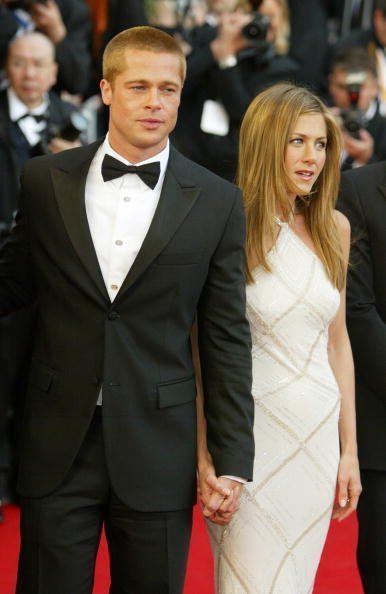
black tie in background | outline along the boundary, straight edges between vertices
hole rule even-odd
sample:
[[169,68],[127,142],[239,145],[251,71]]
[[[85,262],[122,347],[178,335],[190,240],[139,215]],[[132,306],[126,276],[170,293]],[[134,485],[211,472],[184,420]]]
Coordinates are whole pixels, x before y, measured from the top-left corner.
[[145,183],[152,189],[154,189],[158,181],[160,173],[160,162],[153,162],[139,166],[126,165],[122,162],[106,154],[104,157],[101,170],[103,178],[105,182],[119,177],[128,173],[133,173],[138,175],[144,183]]
[[38,123],[42,121],[47,120],[47,118],[46,114],[42,114],[38,115],[27,112],[22,116],[20,117],[16,120],[16,123],[18,123],[24,119],[28,117],[30,117],[34,118],[37,123],[38,121]]

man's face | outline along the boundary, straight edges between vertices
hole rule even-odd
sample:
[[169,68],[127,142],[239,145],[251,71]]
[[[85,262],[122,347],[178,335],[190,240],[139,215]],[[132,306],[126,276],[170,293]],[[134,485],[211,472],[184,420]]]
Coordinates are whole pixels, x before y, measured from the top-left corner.
[[380,9],[375,9],[373,16],[373,21],[376,37],[380,44],[384,47],[386,47],[386,17]]
[[231,13],[235,11],[238,3],[237,0],[207,0],[208,11],[218,15],[226,13]]
[[50,90],[56,81],[57,66],[54,60],[52,47],[48,41],[39,35],[28,35],[20,38],[11,43],[6,63],[6,74],[11,86],[20,100],[24,103],[31,109],[40,105],[46,92]]
[[125,69],[111,82],[104,79],[100,82],[103,102],[110,107],[109,130],[109,140],[112,147],[128,160],[135,163],[147,159],[161,151],[166,145],[169,134],[175,128],[182,87],[181,63],[177,55],[139,50],[127,50],[125,57]]
[[[351,105],[349,92],[347,88],[347,82],[348,72],[341,70],[337,70],[329,76],[329,92],[334,105],[335,106],[346,111]],[[378,91],[378,87],[376,79],[369,73],[366,73],[364,81],[361,85],[357,107],[365,113],[373,100],[377,97]]]

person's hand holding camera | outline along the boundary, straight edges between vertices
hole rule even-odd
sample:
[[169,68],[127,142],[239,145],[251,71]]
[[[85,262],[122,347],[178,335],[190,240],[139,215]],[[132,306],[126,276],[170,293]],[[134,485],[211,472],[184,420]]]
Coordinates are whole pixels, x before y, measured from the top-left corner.
[[345,131],[343,131],[344,148],[348,155],[359,165],[363,165],[369,162],[369,161],[373,155],[374,149],[374,140],[370,133],[362,127],[358,132],[359,138],[355,138]]
[[67,31],[62,19],[62,17],[58,6],[54,0],[47,0],[44,2],[35,2],[30,4],[29,11],[38,29],[49,37],[54,44],[56,45],[62,41],[67,35]]
[[216,61],[220,63],[230,57],[235,55],[242,49],[243,49],[251,44],[245,37],[242,32],[244,26],[251,21],[251,15],[243,12],[235,12],[221,15],[217,37],[212,41],[210,46]]
[[78,147],[82,146],[82,145],[79,139],[74,140],[70,141],[59,137],[55,137],[49,142],[48,148],[51,153],[58,153],[69,149]]

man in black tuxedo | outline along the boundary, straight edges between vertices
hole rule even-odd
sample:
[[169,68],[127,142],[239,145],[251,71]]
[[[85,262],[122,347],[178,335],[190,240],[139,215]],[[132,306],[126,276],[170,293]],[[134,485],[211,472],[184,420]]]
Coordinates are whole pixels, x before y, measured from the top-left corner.
[[386,278],[385,274],[386,242],[386,162],[381,162],[343,173],[341,191],[338,207],[350,219],[353,241],[347,293],[347,321],[354,357],[356,373],[356,396],[358,443],[363,491],[358,505],[359,537],[357,553],[358,563],[365,594],[380,594],[386,592],[386,382]]
[[109,132],[104,142],[34,159],[26,164],[22,177],[19,212],[16,226],[0,257],[0,304],[3,315],[36,300],[38,312],[22,435],[18,486],[21,496],[21,545],[17,594],[91,594],[94,565],[101,529],[104,523],[109,546],[113,594],[178,594],[182,592],[196,486],[196,391],[190,341],[192,325],[196,316],[204,391],[208,446],[219,478],[208,503],[211,512],[228,513],[232,510],[223,496],[235,503],[239,483],[229,477],[251,480],[253,455],[250,338],[245,312],[243,209],[239,189],[181,156],[168,142],[168,136],[175,125],[186,62],[177,42],[170,35],[147,26],[122,31],[106,45],[103,62],[102,99],[110,107]]

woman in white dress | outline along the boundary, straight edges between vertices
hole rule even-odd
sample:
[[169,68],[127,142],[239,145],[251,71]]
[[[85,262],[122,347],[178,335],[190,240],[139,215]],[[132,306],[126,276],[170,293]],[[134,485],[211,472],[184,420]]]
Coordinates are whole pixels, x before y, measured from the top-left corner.
[[[341,521],[354,510],[361,490],[356,447],[353,363],[345,322],[345,281],[351,231],[347,219],[334,209],[339,183],[340,133],[333,117],[321,101],[306,89],[285,83],[274,85],[258,95],[247,110],[241,127],[238,182],[244,194],[247,226],[247,313],[252,333],[253,395],[255,403],[255,433],[256,453],[253,482],[242,487],[238,511],[227,526],[232,509],[237,506],[237,486],[208,522],[215,563],[217,594],[311,594],[331,516]],[[210,456],[205,447],[205,428],[202,422],[199,428],[199,460],[201,497],[205,505],[211,497],[211,485],[216,486]]]

